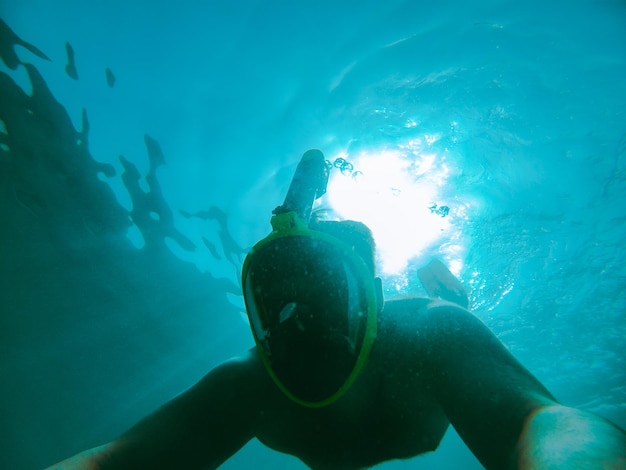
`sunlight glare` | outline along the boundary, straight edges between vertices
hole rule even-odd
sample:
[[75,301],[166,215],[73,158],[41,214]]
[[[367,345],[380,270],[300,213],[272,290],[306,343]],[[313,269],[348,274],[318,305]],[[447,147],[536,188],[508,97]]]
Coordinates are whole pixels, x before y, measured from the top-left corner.
[[446,182],[449,172],[439,156],[433,153],[423,153],[419,152],[420,142],[411,142],[397,150],[384,150],[373,152],[364,152],[356,156],[349,157],[345,154],[338,155],[330,160],[341,157],[353,164],[359,178],[347,177],[339,171],[332,171],[324,204],[329,206],[340,218],[357,220],[366,224],[372,231],[376,241],[380,268],[383,274],[397,274],[403,271],[411,258],[418,256],[435,243],[450,226],[448,219],[433,212],[433,204],[440,205],[440,188]]

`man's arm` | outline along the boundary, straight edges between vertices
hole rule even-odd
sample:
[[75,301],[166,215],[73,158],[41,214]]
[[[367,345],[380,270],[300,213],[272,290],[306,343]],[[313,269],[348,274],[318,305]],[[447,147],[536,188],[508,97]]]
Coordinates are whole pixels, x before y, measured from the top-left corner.
[[[618,462],[623,458],[626,446],[626,436],[622,430],[595,415],[560,406],[544,386],[518,362],[488,328],[478,319],[464,309],[445,305],[430,308],[427,314],[424,342],[430,358],[427,366],[437,398],[453,426],[471,450],[486,468],[605,468],[598,463],[603,459],[611,464],[607,468],[620,468]],[[557,456],[556,449],[560,449],[559,460],[546,460]],[[576,452],[564,452],[568,446],[575,448]],[[577,465],[581,462],[590,462],[588,467]],[[574,460],[588,455],[589,460]]]
[[253,437],[257,410],[255,404],[260,393],[258,380],[259,374],[254,369],[254,361],[247,355],[242,358],[229,361],[214,369],[195,385],[138,423],[112,443],[79,454],[49,468],[63,470],[84,469],[105,470],[109,469],[166,468],[216,468],[235,453]]

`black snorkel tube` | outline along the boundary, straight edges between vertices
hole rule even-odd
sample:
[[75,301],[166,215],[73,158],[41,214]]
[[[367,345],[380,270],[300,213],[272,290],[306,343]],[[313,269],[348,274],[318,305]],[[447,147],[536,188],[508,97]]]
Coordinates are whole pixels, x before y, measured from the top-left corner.
[[285,199],[283,205],[276,207],[272,213],[277,215],[289,212],[295,212],[298,217],[308,225],[314,201],[326,193],[329,176],[329,169],[323,154],[320,150],[312,149],[305,152],[301,158],[291,182]]

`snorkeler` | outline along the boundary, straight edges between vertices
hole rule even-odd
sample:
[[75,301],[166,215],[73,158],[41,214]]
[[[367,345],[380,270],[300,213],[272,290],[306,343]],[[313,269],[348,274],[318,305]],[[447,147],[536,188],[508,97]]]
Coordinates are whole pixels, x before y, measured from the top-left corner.
[[372,466],[387,460],[412,457],[436,449],[450,423],[480,462],[488,469],[536,468],[589,469],[626,469],[626,433],[614,424],[593,414],[561,405],[541,383],[515,359],[489,329],[466,309],[468,302],[461,285],[440,262],[429,265],[419,273],[432,299],[414,298],[383,302],[381,284],[374,271],[374,244],[370,231],[361,223],[310,220],[312,203],[325,192],[328,173],[322,153],[313,149],[303,155],[284,203],[273,211],[271,234],[254,246],[244,262],[242,274],[243,295],[256,347],[210,371],[203,379],[108,444],[77,455],[50,468],[62,469],[217,468],[255,436],[271,449],[296,456],[313,469],[354,469]]

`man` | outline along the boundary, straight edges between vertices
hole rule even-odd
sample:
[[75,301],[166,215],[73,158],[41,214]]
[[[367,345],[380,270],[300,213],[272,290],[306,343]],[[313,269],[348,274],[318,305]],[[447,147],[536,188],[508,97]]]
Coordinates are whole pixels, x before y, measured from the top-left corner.
[[243,292],[256,347],[210,371],[200,382],[134,426],[110,444],[85,452],[52,467],[61,469],[216,468],[254,437],[275,450],[295,455],[314,469],[354,469],[368,467],[390,459],[407,458],[436,449],[450,423],[486,469],[533,468],[617,468],[626,469],[626,433],[612,423],[592,414],[561,405],[507,350],[491,332],[465,308],[469,306],[461,285],[439,261],[420,270],[420,277],[432,299],[413,298],[386,302],[383,306],[381,285],[374,272],[374,247],[370,231],[360,223],[310,221],[312,203],[325,192],[328,175],[323,155],[318,151],[308,151],[298,167],[284,204],[274,211],[272,233],[254,247],[244,262],[242,277]]

